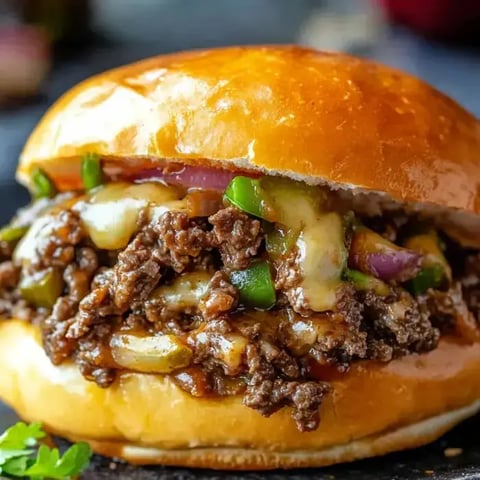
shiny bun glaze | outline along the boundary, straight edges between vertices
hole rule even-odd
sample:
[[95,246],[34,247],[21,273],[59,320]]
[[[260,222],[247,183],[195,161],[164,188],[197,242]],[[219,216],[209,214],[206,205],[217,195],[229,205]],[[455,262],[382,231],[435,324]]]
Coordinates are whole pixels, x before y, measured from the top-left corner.
[[83,153],[92,152],[120,160],[130,158],[130,165],[143,164],[134,157],[148,157],[154,162],[158,159],[179,159],[185,163],[202,164],[209,163],[219,167],[259,169],[304,179],[310,183],[344,184],[387,193],[396,200],[434,203],[440,206],[480,213],[480,126],[477,120],[453,101],[414,77],[381,65],[342,54],[326,53],[294,46],[238,47],[182,53],[157,57],[101,74],[83,82],[68,92],[49,110],[31,136],[23,152],[18,172],[18,180],[28,184],[28,175],[34,165],[39,164],[53,176],[61,188],[71,188],[78,176],[78,159]]
[[14,319],[0,323],[0,362],[2,369],[0,380],[0,397],[26,419],[43,422],[49,430],[75,440],[89,440],[97,451],[138,463],[160,463],[214,468],[249,469],[324,465],[382,454],[404,448],[410,448],[432,441],[461,420],[475,413],[480,407],[480,344],[462,344],[452,338],[443,339],[437,349],[427,354],[407,356],[384,365],[369,361],[355,363],[349,372],[332,380],[333,393],[325,399],[321,411],[322,420],[317,431],[300,434],[285,408],[268,419],[243,406],[240,398],[198,399],[183,392],[164,376],[128,373],[121,376],[117,383],[107,389],[102,389],[82,377],[75,365],[53,366],[41,346],[36,328]]

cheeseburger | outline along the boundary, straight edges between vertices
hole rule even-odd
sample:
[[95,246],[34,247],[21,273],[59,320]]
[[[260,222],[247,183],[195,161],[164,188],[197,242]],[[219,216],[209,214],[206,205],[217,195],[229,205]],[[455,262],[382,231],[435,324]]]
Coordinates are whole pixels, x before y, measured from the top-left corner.
[[319,466],[373,456],[430,442],[480,408],[480,123],[456,103],[417,79],[387,67],[353,57],[288,46],[217,49],[162,56],[104,73],[77,85],[50,108],[29,139],[20,158],[17,179],[31,190],[34,200],[1,230],[0,300],[0,397],[28,421],[40,421],[52,433],[89,442],[95,451],[136,463],[235,469],[259,469]]

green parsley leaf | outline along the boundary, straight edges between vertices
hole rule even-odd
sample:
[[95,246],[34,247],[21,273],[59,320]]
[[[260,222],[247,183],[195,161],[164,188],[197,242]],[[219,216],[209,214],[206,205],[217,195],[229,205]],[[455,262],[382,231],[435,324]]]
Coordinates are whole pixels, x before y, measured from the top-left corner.
[[41,424],[37,422],[28,425],[22,422],[18,422],[18,423],[6,430],[0,438],[0,450],[19,450],[34,446],[37,444],[37,440],[45,437],[46,435],[42,428]]
[[20,477],[24,476],[25,472],[29,465],[30,460],[29,460],[28,456],[22,456],[17,458],[14,458],[5,463],[1,468],[3,473],[8,475]]
[[57,448],[52,449],[43,444],[39,446],[36,458],[33,457],[39,440],[47,436],[39,423],[26,424],[19,422],[4,432],[0,439],[0,474],[15,477],[27,477],[37,480],[43,478],[58,480],[68,479],[79,474],[88,466],[92,452],[88,444],[82,442],[73,445],[61,456]]
[[2,466],[11,459],[29,455],[35,452],[33,449],[27,449],[29,450],[24,449],[18,450],[0,449],[0,466]]
[[91,452],[90,448],[87,444],[82,442],[74,445],[68,449],[61,458],[58,449],[50,449],[45,445],[40,446],[35,463],[25,471],[25,475],[32,477],[45,477],[59,480],[80,474],[89,463]]

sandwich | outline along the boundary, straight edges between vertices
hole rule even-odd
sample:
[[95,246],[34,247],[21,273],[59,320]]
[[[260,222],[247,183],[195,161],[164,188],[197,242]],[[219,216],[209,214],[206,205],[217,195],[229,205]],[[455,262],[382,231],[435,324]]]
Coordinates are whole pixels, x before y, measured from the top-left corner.
[[432,441],[480,408],[480,123],[455,102],[414,77],[367,60],[293,46],[251,46],[188,52],[156,57],[98,75],[75,86],[51,107],[29,138],[20,158],[16,179],[31,190],[33,199],[0,232],[0,397],[26,420],[41,422],[48,431],[74,441],[86,441],[98,453],[136,463],[244,470],[323,466],[415,447]]

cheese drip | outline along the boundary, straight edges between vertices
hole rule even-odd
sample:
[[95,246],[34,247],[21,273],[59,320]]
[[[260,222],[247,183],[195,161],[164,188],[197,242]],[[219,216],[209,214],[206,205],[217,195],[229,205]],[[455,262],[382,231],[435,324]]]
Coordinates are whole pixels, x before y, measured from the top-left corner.
[[310,308],[315,311],[323,311],[333,309],[337,302],[337,290],[341,282],[341,274],[346,261],[346,252],[344,246],[344,238],[342,221],[339,215],[335,213],[330,213],[317,217],[313,222],[306,224],[297,241],[299,260],[303,276],[301,287],[299,294],[304,296]]
[[143,209],[147,209],[150,218],[157,218],[169,210],[186,210],[186,202],[181,200],[179,191],[175,188],[157,183],[132,184],[124,183],[112,183],[103,187],[79,208],[82,221],[92,240],[99,249],[113,250],[125,248],[136,230],[140,213]]
[[278,222],[294,230],[299,232],[296,243],[298,254],[298,260],[303,280],[297,289],[297,293],[313,311],[324,311],[334,309],[336,304],[337,290],[341,283],[341,275],[347,261],[347,254],[344,242],[344,228],[342,218],[337,212],[324,212],[325,198],[318,188],[304,185],[287,179],[270,177],[264,180],[265,188],[273,201],[275,209],[278,214]]

